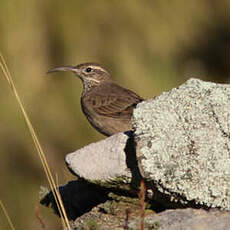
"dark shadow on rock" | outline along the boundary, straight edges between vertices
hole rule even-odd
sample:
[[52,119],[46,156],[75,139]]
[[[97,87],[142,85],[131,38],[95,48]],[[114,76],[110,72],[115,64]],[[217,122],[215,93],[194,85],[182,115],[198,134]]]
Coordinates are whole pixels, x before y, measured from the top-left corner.
[[126,155],[126,162],[127,166],[130,170],[132,175],[131,183],[131,187],[138,191],[140,183],[141,178],[142,178],[139,170],[138,165],[136,154],[136,145],[134,139],[134,135],[133,131],[128,131],[124,133],[129,137],[128,139],[124,150]]
[[[108,194],[108,192],[94,184],[91,184],[85,181],[71,181],[67,184],[59,187],[59,191],[61,195],[66,212],[69,220],[75,220],[76,218],[89,211],[94,207],[101,203],[102,203],[109,199]],[[59,215],[59,212],[53,195],[51,191],[44,197],[42,198],[40,202],[42,205],[49,206],[53,209],[55,213]]]

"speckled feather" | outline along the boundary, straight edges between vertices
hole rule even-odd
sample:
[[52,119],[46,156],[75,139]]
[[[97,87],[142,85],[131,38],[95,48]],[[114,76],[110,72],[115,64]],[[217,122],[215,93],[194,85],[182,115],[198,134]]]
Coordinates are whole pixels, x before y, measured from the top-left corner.
[[83,99],[83,102],[85,106],[90,108],[89,110],[93,111],[98,114],[101,115],[109,117],[116,118],[131,119],[132,114],[133,110],[139,102],[143,101],[143,99],[135,93],[130,90],[124,88],[111,81],[108,81],[98,86],[94,89],[87,93]]

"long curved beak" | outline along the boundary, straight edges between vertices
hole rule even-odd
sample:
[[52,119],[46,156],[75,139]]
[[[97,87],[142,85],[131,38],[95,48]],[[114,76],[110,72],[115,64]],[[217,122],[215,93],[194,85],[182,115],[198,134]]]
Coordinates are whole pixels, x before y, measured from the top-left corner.
[[69,71],[76,72],[76,68],[75,70],[74,66],[63,66],[61,67],[57,67],[49,70],[47,73],[51,73],[61,71]]

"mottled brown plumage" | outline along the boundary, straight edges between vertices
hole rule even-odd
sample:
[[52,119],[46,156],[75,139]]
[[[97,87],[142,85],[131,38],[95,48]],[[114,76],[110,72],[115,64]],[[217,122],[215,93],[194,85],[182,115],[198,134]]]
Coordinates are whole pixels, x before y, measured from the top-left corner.
[[75,66],[76,67],[70,66],[58,67],[50,70],[48,73],[52,72],[61,71],[71,71],[75,73],[82,81],[83,85],[83,90],[81,98],[81,104],[82,110],[86,116],[92,126],[101,133],[107,136],[109,136],[119,132],[127,131],[132,129],[131,120],[133,110],[139,102],[143,101],[143,99],[135,93],[130,90],[124,88],[120,86],[112,80],[110,73],[103,67],[97,64],[93,63],[86,63]]

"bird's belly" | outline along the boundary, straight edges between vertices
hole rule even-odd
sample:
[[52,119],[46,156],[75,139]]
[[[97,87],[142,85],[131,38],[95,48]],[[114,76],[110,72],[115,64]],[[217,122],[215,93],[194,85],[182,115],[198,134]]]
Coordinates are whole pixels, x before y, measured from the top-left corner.
[[124,132],[132,129],[131,119],[126,119],[116,118],[98,115],[90,116],[88,113],[87,118],[92,126],[98,131],[103,134],[107,136],[110,136],[116,133],[120,132]]

